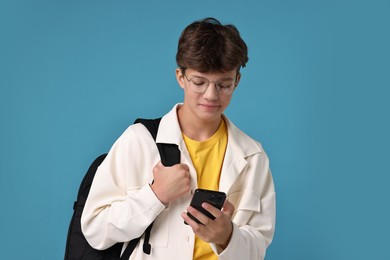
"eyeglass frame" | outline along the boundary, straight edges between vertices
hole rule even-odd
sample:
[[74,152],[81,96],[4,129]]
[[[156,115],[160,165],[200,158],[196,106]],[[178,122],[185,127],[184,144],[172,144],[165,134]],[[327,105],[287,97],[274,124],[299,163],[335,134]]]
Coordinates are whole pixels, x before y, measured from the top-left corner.
[[223,95],[227,96],[233,93],[238,84],[237,80],[239,73],[239,71],[236,75],[235,79],[231,80],[235,83],[232,84],[234,85],[230,93],[225,93],[222,91],[221,90],[221,86],[219,81],[211,81],[208,79],[204,77],[198,76],[194,76],[189,79],[185,73],[185,69],[181,68],[183,76],[185,76],[185,77],[190,84],[190,87],[191,85],[191,80],[195,78],[204,79],[206,82],[206,87],[203,92],[198,92],[192,88],[192,86],[191,88],[194,93],[203,94],[205,93],[210,85],[210,83],[214,83],[215,86],[218,93]]

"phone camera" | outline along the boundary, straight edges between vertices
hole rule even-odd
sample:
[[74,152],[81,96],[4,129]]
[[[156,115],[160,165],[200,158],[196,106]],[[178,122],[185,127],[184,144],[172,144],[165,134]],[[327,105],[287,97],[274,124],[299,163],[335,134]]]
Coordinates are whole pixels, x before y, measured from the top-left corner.
[[218,196],[213,196],[215,195],[211,196],[209,199],[209,202],[219,204],[222,200],[222,198]]

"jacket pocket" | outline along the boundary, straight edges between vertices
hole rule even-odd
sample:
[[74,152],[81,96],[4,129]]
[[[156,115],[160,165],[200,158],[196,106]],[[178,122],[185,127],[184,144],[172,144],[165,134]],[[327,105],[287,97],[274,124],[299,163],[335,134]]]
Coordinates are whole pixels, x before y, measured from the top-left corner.
[[228,201],[232,203],[235,207],[235,211],[233,217],[235,223],[240,226],[248,224],[250,219],[253,214],[261,212],[261,201],[259,195],[251,190],[243,190],[241,191],[236,191],[228,194]]

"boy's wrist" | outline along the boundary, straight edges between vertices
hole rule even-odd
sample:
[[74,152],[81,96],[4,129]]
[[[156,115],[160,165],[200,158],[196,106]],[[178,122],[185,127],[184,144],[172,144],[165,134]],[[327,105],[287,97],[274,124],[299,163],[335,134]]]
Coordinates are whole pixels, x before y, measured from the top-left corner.
[[230,231],[229,235],[225,241],[221,244],[216,245],[223,250],[225,250],[229,244],[231,238],[233,233],[233,224],[234,223],[230,222],[230,226],[229,231]]

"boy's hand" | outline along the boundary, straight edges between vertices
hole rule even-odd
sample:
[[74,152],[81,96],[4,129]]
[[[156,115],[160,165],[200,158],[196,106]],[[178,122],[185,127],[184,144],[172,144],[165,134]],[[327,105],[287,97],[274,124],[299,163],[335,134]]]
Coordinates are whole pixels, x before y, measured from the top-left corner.
[[189,171],[189,167],[185,164],[177,164],[170,167],[166,167],[160,162],[154,167],[153,171],[154,181],[151,187],[154,192],[158,198],[162,203],[166,204],[180,197],[186,193],[190,191],[190,181],[191,179]]
[[186,210],[203,224],[199,224],[192,219],[184,212],[181,214],[184,221],[190,225],[196,235],[200,238],[206,242],[210,243],[214,243],[223,249],[225,249],[229,243],[233,230],[233,226],[231,221],[235,208],[230,202],[226,200],[221,211],[207,203],[203,203],[202,207],[212,214],[216,218],[213,220],[209,218],[194,208],[190,206]]

